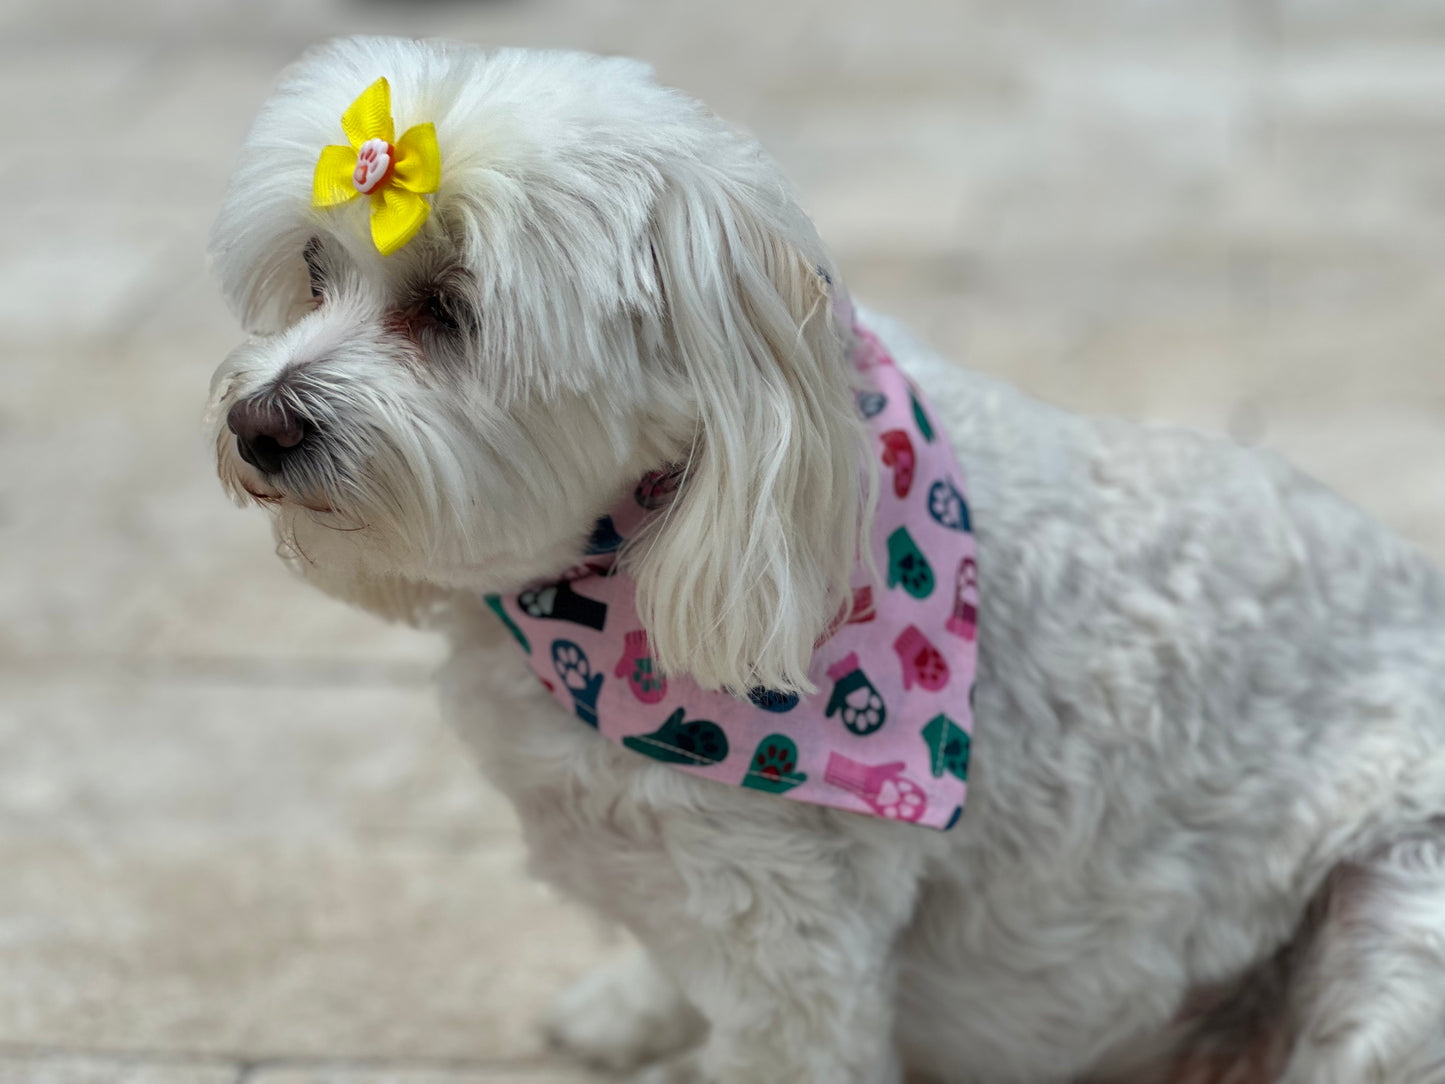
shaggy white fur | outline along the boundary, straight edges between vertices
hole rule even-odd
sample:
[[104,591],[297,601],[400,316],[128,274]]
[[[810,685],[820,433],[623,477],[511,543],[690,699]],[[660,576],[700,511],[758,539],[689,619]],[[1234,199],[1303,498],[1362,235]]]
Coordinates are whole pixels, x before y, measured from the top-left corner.
[[[215,267],[251,336],[217,371],[211,413],[222,481],[271,509],[282,551],[308,580],[377,613],[446,627],[455,649],[441,680],[446,711],[520,814],[537,874],[632,930],[647,952],[589,980],[560,1001],[550,1032],[581,1056],[668,1082],[841,1082],[1268,1081],[1317,1084],[1445,1081],[1445,584],[1425,559],[1353,507],[1272,457],[1190,433],[1072,417],[945,363],[882,317],[864,316],[931,399],[966,468],[982,574],[975,753],[966,815],[946,834],[788,802],[695,779],[602,741],[543,692],[480,597],[575,564],[594,519],[648,470],[680,462],[688,469],[674,510],[623,557],[639,580],[647,631],[665,667],[715,688],[804,687],[811,644],[837,606],[871,496],[843,358],[849,333],[830,313],[842,280],[774,165],[755,144],[627,60],[354,38],[313,51],[290,70],[250,134],[213,239]],[[366,235],[365,202],[322,213],[310,208],[311,170],[349,101],[381,74],[391,81],[397,128],[434,121],[444,166],[431,223],[397,255],[380,258]],[[226,418],[237,405],[291,427],[260,468],[242,459]]]

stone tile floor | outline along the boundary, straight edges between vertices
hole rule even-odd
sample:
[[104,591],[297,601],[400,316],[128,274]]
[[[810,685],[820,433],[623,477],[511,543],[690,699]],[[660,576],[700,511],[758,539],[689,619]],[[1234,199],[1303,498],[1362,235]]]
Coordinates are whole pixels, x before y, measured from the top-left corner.
[[208,375],[236,334],[203,270],[204,235],[241,135],[280,67],[308,43],[336,33],[373,30],[632,53],[758,134],[789,168],[860,297],[903,316],[952,355],[1069,406],[1217,428],[1288,453],[1440,556],[1445,548],[1445,6],[1437,0],[961,0],[745,0],[698,6],[655,0],[505,0],[403,4],[369,0],[6,0],[0,7],[0,209],[0,857],[0,1084],[538,1084],[587,1079],[545,1053],[532,1024],[550,992],[615,947],[615,937],[525,879],[515,825],[438,720],[426,683],[440,646],[425,635],[385,627],[288,582],[258,517],[229,509],[211,478],[197,420]]

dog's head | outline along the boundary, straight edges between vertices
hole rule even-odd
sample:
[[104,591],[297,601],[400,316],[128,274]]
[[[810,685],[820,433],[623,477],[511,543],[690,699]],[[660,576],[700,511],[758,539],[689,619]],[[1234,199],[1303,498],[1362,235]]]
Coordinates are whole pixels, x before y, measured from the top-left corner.
[[[710,687],[804,689],[813,642],[840,607],[855,558],[863,504],[861,429],[853,411],[845,329],[830,306],[831,262],[774,164],[751,142],[631,61],[552,52],[494,51],[393,39],[344,39],[310,54],[292,68],[253,126],[214,231],[211,253],[225,292],[251,336],[224,361],[213,380],[210,415],[221,478],[233,495],[269,507],[283,551],[318,585],[376,609],[401,585],[498,592],[565,569],[579,560],[595,520],[651,469],[682,467],[674,502],[624,553],[658,663]],[[435,126],[442,175],[423,229],[397,252],[381,256],[368,229],[369,197],[322,209],[312,207],[313,175],[322,147],[343,142],[340,114],[381,75],[389,81],[396,132],[427,121]]]

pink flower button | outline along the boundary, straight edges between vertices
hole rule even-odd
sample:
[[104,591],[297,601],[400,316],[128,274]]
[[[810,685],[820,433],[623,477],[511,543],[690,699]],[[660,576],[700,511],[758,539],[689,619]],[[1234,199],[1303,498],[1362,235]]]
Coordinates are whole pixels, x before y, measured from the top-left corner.
[[353,182],[358,192],[364,195],[371,193],[381,186],[390,176],[394,162],[394,147],[382,138],[374,138],[363,142],[357,153],[357,162],[353,175]]

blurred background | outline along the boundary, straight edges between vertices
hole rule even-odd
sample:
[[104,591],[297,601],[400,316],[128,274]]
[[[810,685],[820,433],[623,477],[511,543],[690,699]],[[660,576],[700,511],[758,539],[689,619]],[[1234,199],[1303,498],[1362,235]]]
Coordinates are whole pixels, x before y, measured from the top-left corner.
[[633,54],[759,136],[791,173],[858,297],[904,318],[948,355],[1071,408],[1182,422],[1281,450],[1440,556],[1445,545],[1445,0],[729,0],[711,5],[650,0],[247,0],[0,0],[0,967],[0,1081],[48,1084],[536,1084],[589,1080],[546,1054],[533,1025],[549,994],[616,946],[612,936],[526,880],[514,823],[439,722],[427,681],[441,646],[427,635],[385,627],[290,581],[273,554],[263,515],[231,509],[216,486],[198,422],[210,371],[238,337],[203,267],[205,235],[242,135],[281,67],[308,44],[338,33],[377,31]]

